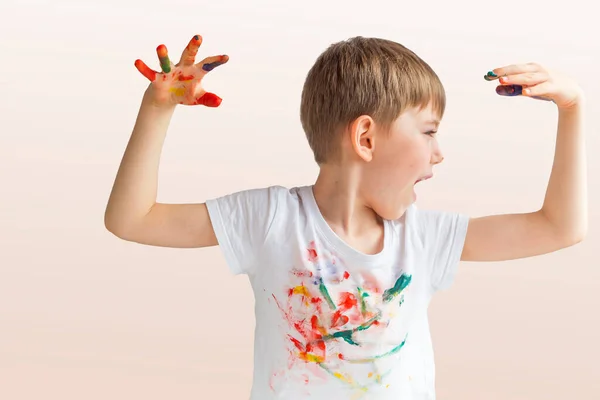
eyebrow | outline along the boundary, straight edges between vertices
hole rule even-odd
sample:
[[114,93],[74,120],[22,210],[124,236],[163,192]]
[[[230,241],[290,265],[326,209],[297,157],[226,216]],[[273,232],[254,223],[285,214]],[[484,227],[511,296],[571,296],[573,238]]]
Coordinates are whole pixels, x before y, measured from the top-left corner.
[[427,124],[432,124],[436,126],[436,127],[439,126],[440,122],[440,121],[436,119],[432,119],[425,122]]

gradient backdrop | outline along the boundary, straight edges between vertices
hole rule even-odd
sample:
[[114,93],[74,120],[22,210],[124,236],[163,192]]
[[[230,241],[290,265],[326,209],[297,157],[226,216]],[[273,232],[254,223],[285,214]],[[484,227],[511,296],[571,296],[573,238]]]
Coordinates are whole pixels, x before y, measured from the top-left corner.
[[304,77],[316,57],[332,42],[356,35],[386,37],[403,43],[429,62],[446,84],[449,106],[438,137],[447,158],[432,180],[418,186],[419,207],[462,211],[473,215],[532,211],[541,205],[552,164],[557,114],[553,104],[522,98],[500,98],[482,77],[489,69],[513,63],[534,61],[571,73],[581,82],[588,96],[588,129],[590,228],[587,241],[566,250],[531,259],[496,263],[462,263],[454,286],[434,299],[430,311],[436,353],[438,398],[443,400],[600,399],[600,299],[600,229],[600,172],[598,132],[600,45],[591,38],[600,36],[594,2],[503,1],[499,3],[475,1],[306,1],[300,2],[224,0],[220,1],[42,0],[3,0],[0,6],[0,302],[0,400],[211,399],[248,399],[252,374],[253,296],[245,277],[231,276],[218,248],[183,250],[150,247],[120,241],[103,227],[104,208],[147,82],[132,65],[136,57],[159,69],[155,47],[164,42],[175,61],[193,34],[205,36],[198,58],[227,52],[232,60],[206,77],[205,86],[225,99],[219,109],[181,108],[176,111],[163,153],[160,171],[159,202],[196,202],[246,188],[276,184],[291,186],[312,183],[317,171],[299,123],[299,99]]

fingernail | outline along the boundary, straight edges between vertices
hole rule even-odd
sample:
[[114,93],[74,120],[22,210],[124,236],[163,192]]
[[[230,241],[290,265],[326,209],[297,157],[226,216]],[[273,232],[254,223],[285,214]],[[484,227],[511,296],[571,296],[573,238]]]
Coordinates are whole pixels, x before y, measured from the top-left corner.
[[488,71],[488,73],[484,76],[484,80],[485,79],[489,81],[496,79],[497,79],[498,76],[492,71]]
[[497,94],[504,96],[517,96],[522,94],[523,88],[521,85],[502,85],[497,87],[496,86],[496,90]]

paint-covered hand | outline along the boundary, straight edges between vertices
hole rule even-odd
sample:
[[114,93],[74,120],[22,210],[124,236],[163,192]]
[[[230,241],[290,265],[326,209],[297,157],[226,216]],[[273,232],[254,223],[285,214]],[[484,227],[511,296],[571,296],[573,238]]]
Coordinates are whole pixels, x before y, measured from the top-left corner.
[[226,55],[219,55],[205,58],[200,63],[195,63],[195,58],[203,38],[199,35],[195,35],[190,41],[184,50],[178,63],[174,65],[170,60],[166,46],[162,44],[156,48],[162,72],[157,72],[150,68],[141,60],[135,60],[135,66],[151,83],[146,93],[150,98],[152,102],[158,105],[203,105],[209,107],[218,107],[221,103],[222,99],[216,95],[203,89],[201,82],[204,76],[214,68],[226,63],[230,58]]
[[558,72],[551,71],[536,63],[527,63],[525,64],[514,64],[495,69],[489,72],[485,78],[488,80],[499,79],[501,84],[496,88],[496,92],[500,95],[510,96],[521,95],[534,98],[553,101],[560,108],[569,108],[577,105],[582,101],[584,96],[582,88],[571,78]]

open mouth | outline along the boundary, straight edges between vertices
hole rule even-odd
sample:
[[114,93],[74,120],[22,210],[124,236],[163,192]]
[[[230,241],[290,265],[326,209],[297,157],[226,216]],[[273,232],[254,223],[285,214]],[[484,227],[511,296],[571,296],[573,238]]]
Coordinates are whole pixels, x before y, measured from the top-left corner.
[[433,175],[428,175],[426,176],[421,178],[416,181],[415,184],[416,184],[422,181],[429,179],[433,177]]

